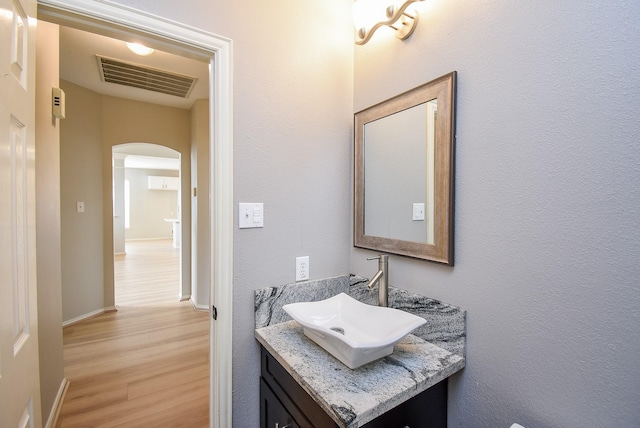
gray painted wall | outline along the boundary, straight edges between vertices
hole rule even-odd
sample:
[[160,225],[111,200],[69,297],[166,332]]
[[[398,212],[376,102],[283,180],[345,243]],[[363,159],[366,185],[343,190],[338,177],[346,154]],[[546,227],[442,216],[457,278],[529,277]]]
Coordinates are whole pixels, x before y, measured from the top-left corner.
[[[456,69],[458,73],[457,147],[455,213],[455,267],[447,267],[397,256],[390,258],[390,283],[467,309],[467,367],[450,381],[449,422],[452,427],[508,427],[513,421],[529,427],[640,427],[640,343],[638,339],[640,295],[640,116],[640,3],[633,1],[608,2],[552,1],[531,2],[450,0],[425,2],[430,4],[413,36],[405,42],[378,36],[355,52],[354,112]],[[375,272],[375,264],[364,261],[371,251],[351,250],[351,272],[366,276]]]
[[238,202],[264,202],[264,229],[235,229],[234,240],[233,398],[233,425],[237,427],[256,427],[259,419],[259,347],[254,337],[253,289],[295,282],[295,256],[309,256],[311,280],[348,273],[350,233],[350,166],[352,154],[352,65],[353,37],[351,19],[351,2],[341,0],[305,1],[290,2],[243,1],[217,8],[212,18],[214,31],[234,39],[234,200]]

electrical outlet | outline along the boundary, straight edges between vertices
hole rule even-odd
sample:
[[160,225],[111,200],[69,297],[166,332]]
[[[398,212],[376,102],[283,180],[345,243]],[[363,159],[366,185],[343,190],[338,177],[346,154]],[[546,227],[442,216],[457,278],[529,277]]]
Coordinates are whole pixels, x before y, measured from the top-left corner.
[[309,279],[309,256],[305,256],[301,257],[296,257],[296,281],[301,281]]

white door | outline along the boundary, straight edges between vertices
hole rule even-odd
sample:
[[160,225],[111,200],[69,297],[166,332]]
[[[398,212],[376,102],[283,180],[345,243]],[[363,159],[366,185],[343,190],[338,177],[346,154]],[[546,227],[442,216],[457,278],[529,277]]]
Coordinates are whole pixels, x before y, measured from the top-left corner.
[[35,245],[35,142],[34,128],[35,120],[35,34],[36,0],[0,0],[0,254],[0,426],[4,428],[23,427],[42,427],[42,421],[40,405],[37,318]]

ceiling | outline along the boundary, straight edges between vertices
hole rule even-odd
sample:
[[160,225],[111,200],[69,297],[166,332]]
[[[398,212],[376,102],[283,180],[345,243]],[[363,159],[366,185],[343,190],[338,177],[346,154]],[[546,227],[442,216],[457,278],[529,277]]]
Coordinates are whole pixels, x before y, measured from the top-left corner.
[[[60,78],[100,94],[189,110],[197,99],[207,99],[209,95],[209,67],[207,62],[191,59],[157,50],[149,56],[144,57],[135,54],[128,49],[124,41],[66,27],[60,26]],[[180,97],[102,81],[99,68],[97,56],[105,57],[141,66],[196,78],[196,82],[187,98]],[[114,147],[113,152],[125,154],[125,167],[138,168],[179,170],[180,162],[178,153],[165,147],[149,144],[127,144]]]
[[[167,106],[185,109],[190,109],[196,99],[207,99],[209,90],[209,67],[207,62],[187,58],[157,50],[149,56],[144,57],[135,54],[128,49],[124,41],[111,38],[75,29],[60,26],[60,78],[101,94]],[[189,96],[185,98],[112,83],[106,83],[101,80],[98,63],[96,55],[155,69],[187,76],[195,77],[197,80]]]

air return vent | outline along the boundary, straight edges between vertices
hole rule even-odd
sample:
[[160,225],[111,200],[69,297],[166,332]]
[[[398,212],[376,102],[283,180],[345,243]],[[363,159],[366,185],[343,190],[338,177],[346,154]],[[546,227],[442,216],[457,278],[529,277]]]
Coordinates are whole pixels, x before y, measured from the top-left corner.
[[133,87],[184,98],[188,97],[197,80],[196,78],[135,64],[100,56],[97,55],[100,73],[102,81],[112,83]]

